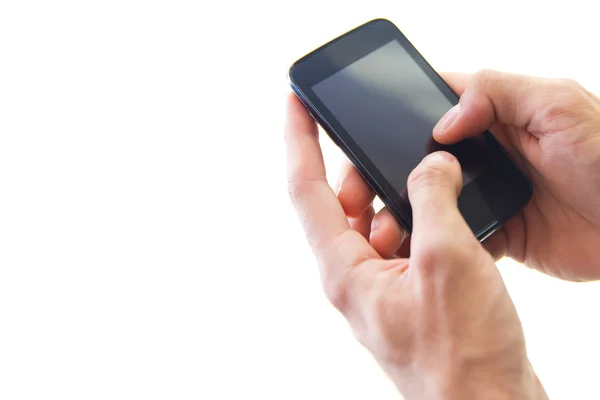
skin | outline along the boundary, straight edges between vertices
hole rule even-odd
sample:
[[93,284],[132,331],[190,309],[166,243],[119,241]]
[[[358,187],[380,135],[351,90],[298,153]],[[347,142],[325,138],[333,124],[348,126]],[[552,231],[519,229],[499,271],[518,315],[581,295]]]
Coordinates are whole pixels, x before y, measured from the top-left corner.
[[334,306],[345,316],[358,340],[371,352],[407,399],[542,399],[547,397],[528,360],[520,321],[493,260],[505,254],[538,269],[566,279],[587,280],[600,277],[600,268],[593,263],[598,251],[600,211],[596,211],[600,195],[599,100],[571,81],[541,79],[484,71],[473,76],[451,75],[444,76],[461,98],[459,110],[453,109],[440,122],[434,131],[434,137],[439,143],[449,144],[489,128],[531,178],[534,186],[534,195],[528,206],[483,246],[474,237],[457,208],[457,197],[462,185],[459,162],[448,153],[437,152],[427,156],[408,178],[407,189],[413,212],[413,231],[409,239],[386,209],[375,215],[372,205],[373,193],[349,164],[344,168],[337,195],[328,185],[316,125],[293,94],[288,97],[285,136],[288,159],[289,192],[318,261],[325,293]]
[[[600,100],[577,83],[569,80],[546,79],[489,71],[482,71],[474,75],[445,74],[444,78],[460,97],[460,107],[449,111],[434,130],[434,137],[439,143],[450,144],[489,129],[531,179],[534,189],[532,198],[528,205],[484,244],[496,259],[507,256],[530,267],[559,278],[574,281],[586,281],[600,279],[600,246],[600,165]],[[406,235],[386,209],[373,219],[373,225],[381,229],[374,232],[366,227],[373,194],[354,168],[348,163],[344,168],[339,198],[351,221],[371,235],[371,241],[376,250],[387,258],[398,251]]]

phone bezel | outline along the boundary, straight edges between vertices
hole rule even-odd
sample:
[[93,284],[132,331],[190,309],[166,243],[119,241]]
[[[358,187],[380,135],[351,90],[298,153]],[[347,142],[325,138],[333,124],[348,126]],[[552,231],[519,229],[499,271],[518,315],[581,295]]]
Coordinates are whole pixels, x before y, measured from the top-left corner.
[[[366,23],[316,49],[293,64],[288,75],[291,87],[313,117],[344,152],[370,186],[408,232],[412,232],[412,211],[409,205],[391,185],[312,90],[313,86],[391,41],[397,40],[419,66],[453,105],[458,103],[459,97],[432,67],[394,24],[384,19],[376,19]],[[463,187],[459,199],[459,208],[475,234],[481,241],[494,232],[529,201],[532,193],[531,183],[494,138],[491,133],[486,131],[482,134],[493,149],[498,152],[500,162]]]

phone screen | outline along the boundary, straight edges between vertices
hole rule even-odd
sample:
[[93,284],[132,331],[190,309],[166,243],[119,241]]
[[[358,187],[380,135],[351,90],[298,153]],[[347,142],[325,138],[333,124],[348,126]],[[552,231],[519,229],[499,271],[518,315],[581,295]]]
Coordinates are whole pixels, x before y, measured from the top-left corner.
[[409,174],[426,155],[437,150],[447,150],[457,157],[463,170],[463,186],[475,179],[493,164],[494,153],[482,135],[461,142],[451,146],[443,146],[433,140],[432,131],[437,122],[454,104],[443,94],[398,41],[393,40],[316,84],[311,89],[398,193],[407,201],[406,182]]

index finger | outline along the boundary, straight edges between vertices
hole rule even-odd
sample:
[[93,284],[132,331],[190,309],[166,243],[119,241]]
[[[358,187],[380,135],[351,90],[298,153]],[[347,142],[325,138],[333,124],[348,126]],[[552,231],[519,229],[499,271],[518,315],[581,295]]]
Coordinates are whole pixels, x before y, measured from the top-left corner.
[[322,278],[327,288],[329,280],[339,281],[344,272],[371,258],[380,258],[364,237],[350,228],[343,209],[336,196],[326,180],[325,168],[319,143],[317,126],[294,94],[290,94],[287,103],[287,115],[285,129],[285,136],[288,164],[288,188],[290,196],[299,215],[310,244],[318,259],[322,269]]
[[455,72],[440,72],[441,76],[451,88],[458,96],[462,95],[466,88],[470,78],[471,78],[472,74]]

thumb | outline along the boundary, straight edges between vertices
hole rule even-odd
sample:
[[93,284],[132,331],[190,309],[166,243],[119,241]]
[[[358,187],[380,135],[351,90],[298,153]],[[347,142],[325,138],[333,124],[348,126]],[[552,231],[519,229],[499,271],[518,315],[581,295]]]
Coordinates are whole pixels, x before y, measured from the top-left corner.
[[413,212],[413,228],[411,240],[411,257],[430,257],[437,255],[445,257],[450,249],[454,249],[471,240],[477,242],[475,238],[458,209],[457,200],[462,185],[462,181],[460,165],[455,157],[445,152],[437,152],[429,155],[418,165],[408,178],[408,193]]
[[474,74],[468,82],[458,104],[451,109],[440,120],[433,130],[434,138],[442,144],[451,144],[469,137],[477,135],[489,129],[497,122],[521,128],[527,127],[535,112],[535,100],[531,95],[535,90],[532,86],[538,83],[539,79],[526,76],[485,70]]

